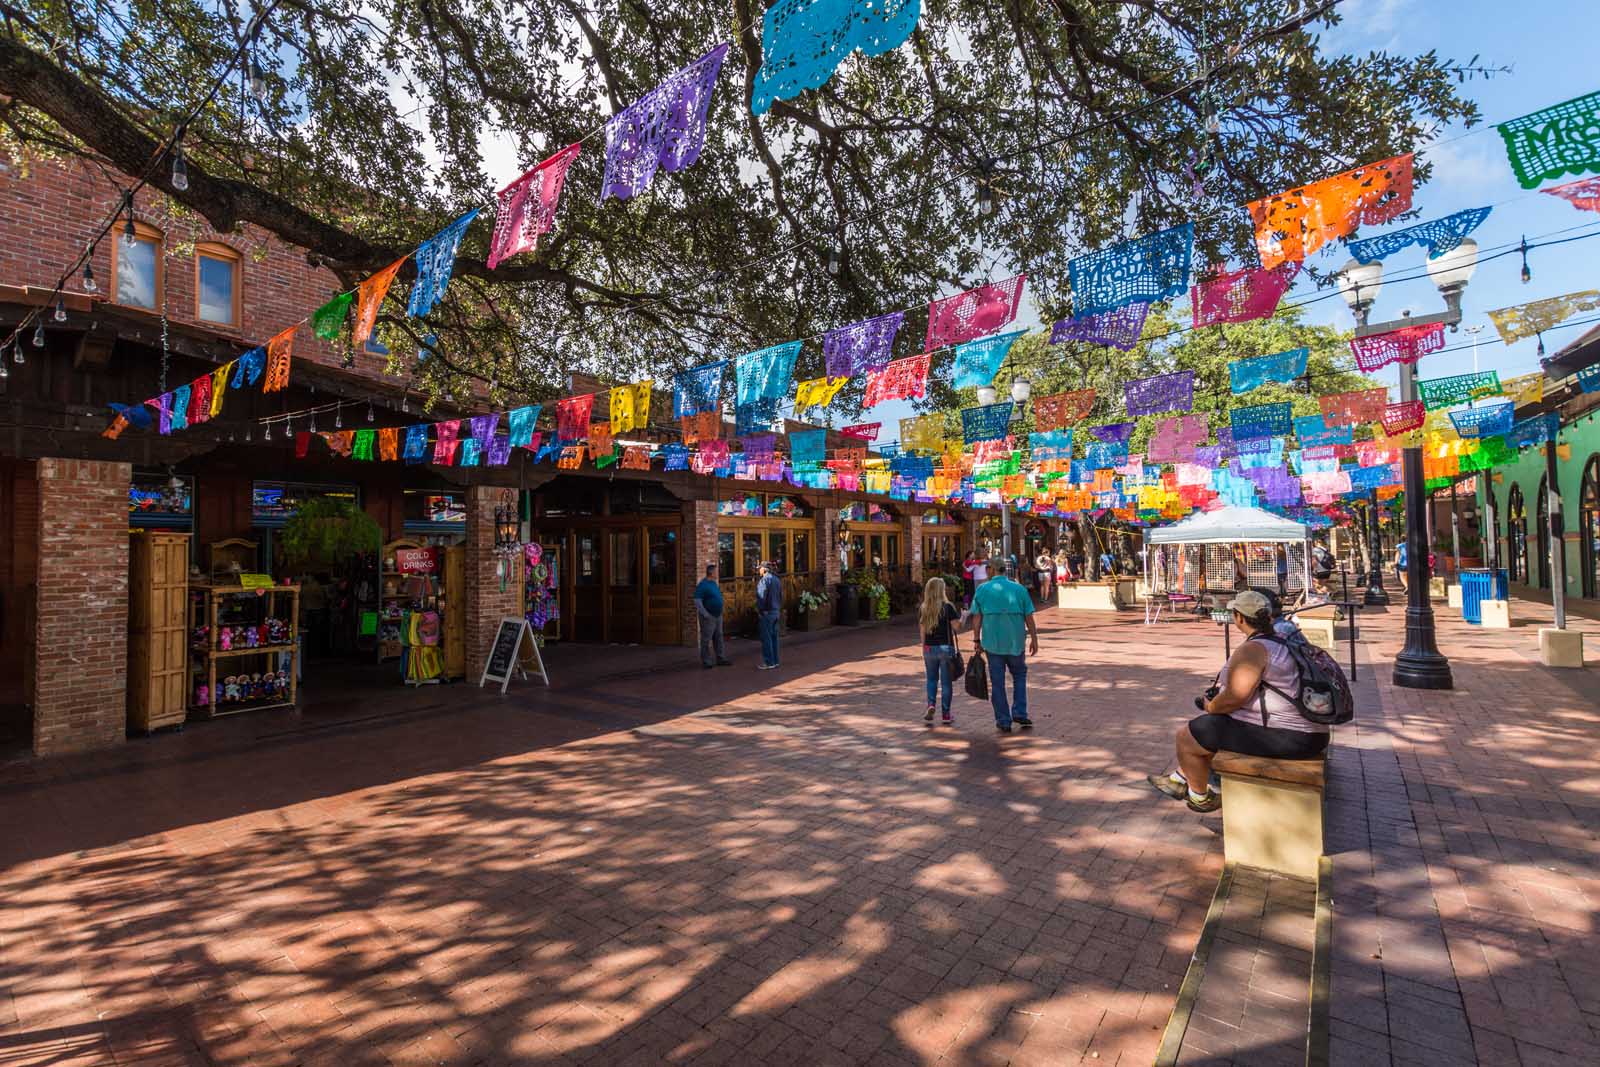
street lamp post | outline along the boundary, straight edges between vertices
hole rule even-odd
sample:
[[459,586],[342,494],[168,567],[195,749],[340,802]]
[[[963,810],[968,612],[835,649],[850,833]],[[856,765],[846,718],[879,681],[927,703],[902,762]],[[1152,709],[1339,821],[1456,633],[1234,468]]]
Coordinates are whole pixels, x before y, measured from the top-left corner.
[[[1429,565],[1428,504],[1419,445],[1403,449],[1403,484],[1406,508],[1405,536],[1408,548],[1407,577],[1406,644],[1395,660],[1393,684],[1405,688],[1452,689],[1453,679],[1448,659],[1438,651],[1429,591]],[[1357,317],[1356,337],[1386,333],[1405,326],[1444,324],[1456,329],[1461,320],[1461,296],[1476,267],[1477,243],[1468,237],[1456,248],[1426,262],[1427,270],[1447,305],[1444,313],[1371,324],[1367,317],[1382,285],[1382,263],[1362,264],[1351,260],[1339,278],[1339,288]],[[1417,377],[1414,362],[1399,365],[1400,401],[1413,402],[1417,397]]]

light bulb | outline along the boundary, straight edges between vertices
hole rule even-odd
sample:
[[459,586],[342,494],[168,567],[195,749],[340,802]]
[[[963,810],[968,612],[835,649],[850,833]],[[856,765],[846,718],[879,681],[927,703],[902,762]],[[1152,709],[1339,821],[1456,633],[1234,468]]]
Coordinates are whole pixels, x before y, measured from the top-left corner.
[[83,288],[85,292],[92,293],[97,292],[98,286],[95,280],[91,263],[86,263],[84,268],[83,283]]
[[253,437],[253,429],[247,424],[244,438],[245,442],[250,443]]
[[123,230],[124,245],[131,248],[137,241],[137,233],[135,223],[131,195],[128,201],[128,211]]
[[375,421],[375,415],[372,403],[369,398],[369,402],[367,412],[367,422],[371,423]]
[[342,429],[342,406],[338,406],[336,409],[336,419],[335,423],[336,429]]
[[171,177],[171,187],[179,192],[186,191],[189,187],[189,181],[186,161],[181,144],[175,147],[173,158]]
[[836,247],[829,247],[826,258],[826,268],[828,275],[836,277],[840,275],[842,268],[842,258],[839,251]]
[[13,341],[12,348],[12,361],[19,365],[23,364],[25,361],[23,350],[23,346],[19,338]]
[[403,394],[402,401],[402,413],[409,413],[408,394]]
[[53,320],[58,323],[67,321],[67,315],[62,298],[58,297],[53,313]]
[[1525,261],[1522,265],[1520,273],[1522,283],[1526,284],[1531,282],[1531,271],[1527,263]]
[[0,379],[4,379],[9,377],[9,369],[3,357],[3,351],[0,351]]
[[[45,339],[44,328],[41,321],[37,324],[32,340],[33,347],[42,348],[45,344]],[[20,345],[18,351],[19,362],[21,361],[20,356]]]
[[993,193],[988,181],[984,179],[980,184],[978,192],[978,211],[981,216],[987,217],[993,214],[994,208]]
[[270,422],[264,423],[264,432],[263,437],[264,441],[272,441],[272,426]]
[[267,100],[267,88],[264,70],[253,55],[248,61],[247,76],[250,92],[259,104],[265,104]]

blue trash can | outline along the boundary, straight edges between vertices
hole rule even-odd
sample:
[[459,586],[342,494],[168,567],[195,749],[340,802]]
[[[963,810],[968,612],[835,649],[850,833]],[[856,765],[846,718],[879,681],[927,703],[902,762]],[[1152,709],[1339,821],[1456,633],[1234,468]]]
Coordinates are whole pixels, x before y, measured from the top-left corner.
[[1472,624],[1482,624],[1481,602],[1486,599],[1503,600],[1508,598],[1508,572],[1504,569],[1491,570],[1485,569],[1464,569],[1460,575],[1462,594],[1462,610],[1464,620]]

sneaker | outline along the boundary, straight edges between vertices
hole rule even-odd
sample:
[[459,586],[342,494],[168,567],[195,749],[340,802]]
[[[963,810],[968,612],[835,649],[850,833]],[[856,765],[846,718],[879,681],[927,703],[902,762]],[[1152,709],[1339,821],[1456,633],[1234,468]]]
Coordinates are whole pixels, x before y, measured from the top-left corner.
[[774,664],[759,664],[757,670],[767,670],[776,669],[778,665]]
[[1216,793],[1208,790],[1204,798],[1198,801],[1187,795],[1187,790],[1185,790],[1185,798],[1188,808],[1192,811],[1199,813],[1210,813],[1219,810],[1222,804],[1220,796]]
[[946,709],[942,713],[941,720],[942,724],[948,726],[953,725],[953,719],[950,710]]
[[1031,718],[1023,717],[1014,717],[1013,722],[1018,726],[1025,728],[1030,728],[1034,726],[1034,722]]
[[1013,729],[1012,724],[1008,722],[1009,723],[997,723],[997,728],[998,732],[1009,734]]
[[716,666],[722,667],[727,666],[732,666],[733,664],[731,660],[725,659],[716,660]]
[[932,722],[934,718],[936,709],[934,704],[928,704],[924,717],[924,722]]
[[702,663],[702,669],[713,669],[714,665],[710,663]]
[[1187,796],[1187,785],[1173,780],[1169,774],[1152,774],[1147,776],[1147,781],[1159,792],[1175,800],[1184,800]]

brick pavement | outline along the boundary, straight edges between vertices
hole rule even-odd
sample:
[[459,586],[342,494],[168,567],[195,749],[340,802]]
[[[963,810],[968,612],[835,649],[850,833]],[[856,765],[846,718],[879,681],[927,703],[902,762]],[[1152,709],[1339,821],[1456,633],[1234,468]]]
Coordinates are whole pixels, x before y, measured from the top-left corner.
[[[1151,796],[1141,774],[1168,762],[1173,724],[1221,657],[1215,627],[1181,620],[1147,632],[1136,617],[1045,614],[1045,653],[1031,670],[1037,731],[997,737],[985,709],[959,695],[956,730],[920,725],[920,662],[904,630],[880,629],[793,645],[780,675],[691,669],[518,688],[505,700],[450,686],[395,720],[262,733],[241,722],[139,744],[136,758],[50,763],[0,782],[0,1064],[829,1063],[1148,1063],[1153,1056],[1220,868],[1219,821]],[[1490,1035],[1554,1052],[1595,1020],[1594,983],[1578,950],[1595,896],[1593,703],[1511,648],[1526,630],[1474,643],[1484,674],[1452,697],[1383,693],[1384,715],[1334,758],[1358,775],[1393,767],[1399,790],[1369,796],[1359,844],[1349,819],[1342,868],[1370,856],[1371,915],[1351,911],[1339,981],[1368,1042],[1338,1033],[1353,1058],[1429,1019],[1449,976],[1483,1062],[1506,1062]],[[1519,752],[1513,768],[1476,740],[1437,736],[1448,716],[1495,721],[1495,745]],[[1433,913],[1445,955],[1395,937]],[[1517,983],[1538,991],[1540,1026],[1518,1029]],[[1418,829],[1416,843],[1390,846],[1400,807]],[[1394,640],[1393,619],[1369,627],[1379,653]],[[1528,695],[1539,700],[1537,723],[1516,721]],[[1504,1028],[1488,1025],[1490,991]],[[1541,739],[1555,729],[1572,756]],[[1385,958],[1360,964],[1369,943]]]

